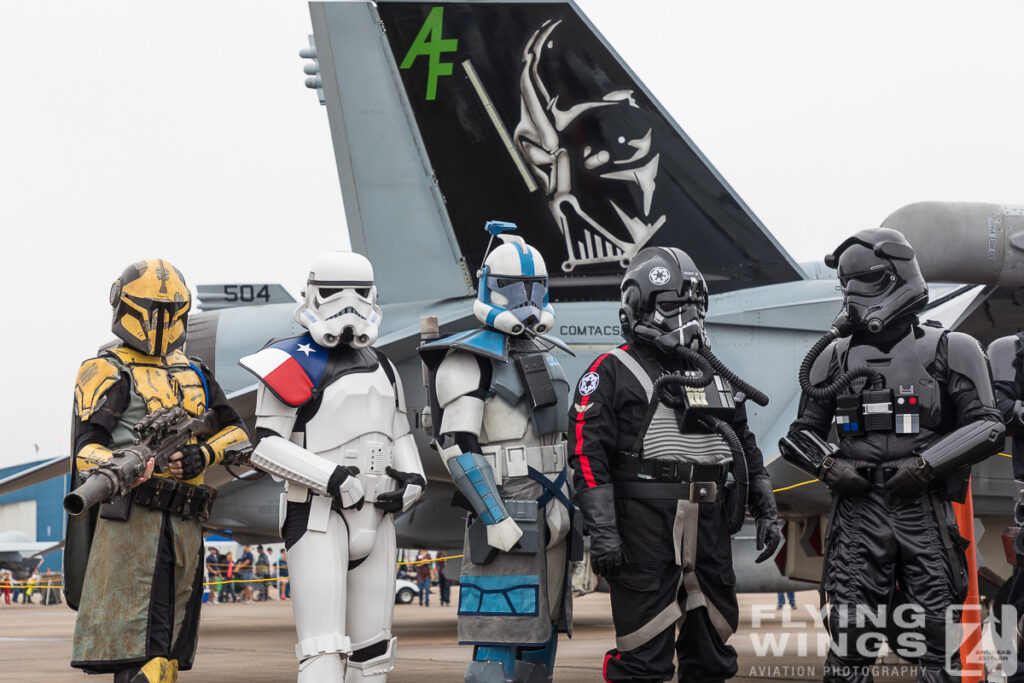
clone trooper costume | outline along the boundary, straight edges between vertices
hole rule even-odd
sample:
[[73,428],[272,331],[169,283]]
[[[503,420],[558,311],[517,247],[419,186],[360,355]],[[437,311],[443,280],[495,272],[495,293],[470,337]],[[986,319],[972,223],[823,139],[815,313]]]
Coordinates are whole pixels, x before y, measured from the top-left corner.
[[113,284],[109,300],[114,309],[112,330],[122,341],[81,364],[75,388],[73,438],[72,490],[83,481],[82,473],[110,459],[116,451],[134,446],[133,427],[156,410],[179,407],[195,418],[213,412],[217,426],[213,435],[182,447],[182,479],[161,471],[123,496],[79,516],[69,517],[64,563],[64,591],[69,605],[77,611],[71,665],[91,673],[114,673],[114,681],[137,683],[172,683],[178,671],[191,669],[197,641],[203,574],[201,521],[207,518],[217,491],[204,484],[204,471],[232,453],[250,448],[242,423],[209,370],[197,359],[189,359],[183,352],[191,295],[179,271],[161,258],[131,264]]
[[[960,537],[949,501],[963,501],[971,465],[999,451],[1005,433],[995,406],[984,354],[975,339],[917,319],[927,302],[928,291],[911,246],[899,231],[880,228],[858,232],[826,257],[826,265],[837,269],[844,296],[844,307],[830,331],[815,344],[801,366],[800,383],[803,393],[799,416],[779,445],[784,459],[828,484],[833,496],[821,583],[833,645],[825,664],[825,681],[872,681],[871,668],[880,645],[877,638],[864,638],[865,633],[883,630],[858,615],[858,609],[877,614],[880,606],[917,605],[919,619],[888,619],[891,633],[908,633],[924,642],[924,655],[890,642],[898,654],[918,663],[918,681],[953,681],[945,666],[949,657],[957,666],[959,658],[944,650],[946,608],[963,600],[967,586],[964,538]],[[826,440],[834,423],[839,446]]]
[[545,334],[553,327],[553,310],[548,302],[547,271],[542,255],[517,236],[500,233],[516,226],[492,221],[486,229],[504,242],[484,257],[474,312],[485,328],[458,333],[424,345],[420,351],[430,373],[430,409],[439,451],[459,493],[458,501],[472,512],[465,539],[458,613],[459,642],[474,645],[474,657],[466,672],[465,681],[546,681],[552,678],[558,631],[569,631],[571,623],[571,592],[568,585],[569,542],[573,507],[562,434],[566,428],[568,383],[552,349],[565,344]]
[[577,500],[589,536],[591,563],[595,572],[608,578],[617,646],[606,655],[602,674],[607,681],[662,681],[672,679],[674,650],[679,656],[679,681],[718,681],[732,677],[737,672],[736,651],[725,643],[738,625],[738,612],[730,537],[742,526],[747,501],[757,524],[758,563],[769,559],[781,541],[771,483],[747,420],[741,392],[764,406],[768,397],[735,376],[712,354],[703,324],[708,300],[704,279],[688,255],[676,248],[644,248],[636,256],[623,277],[620,319],[627,343],[596,358],[578,382],[570,412],[569,443]]
[[[1014,506],[1014,525],[1019,528],[1024,526],[1024,332],[997,339],[989,345],[987,350],[997,406],[1002,416],[1008,436],[1012,437],[1012,466],[1017,492],[1017,499]],[[1024,554],[1021,550],[1024,546],[1024,535],[1019,530],[1015,545],[1017,561],[1005,591],[1005,602],[1016,609],[1018,615],[1024,618]],[[1024,648],[1017,646],[1017,671],[1008,678],[1011,683],[1024,683]],[[1003,628],[1014,628],[1011,623]]]
[[407,509],[421,496],[426,480],[409,425],[399,376],[385,355],[372,347],[381,319],[371,262],[357,253],[325,252],[312,263],[303,302],[296,310],[294,319],[309,330],[306,334],[277,341],[238,362],[260,379],[256,410],[258,442],[251,463],[287,483],[282,499],[282,535],[289,553],[300,682],[330,683],[384,681],[393,666],[396,644],[391,632],[395,585],[396,540],[392,515]]

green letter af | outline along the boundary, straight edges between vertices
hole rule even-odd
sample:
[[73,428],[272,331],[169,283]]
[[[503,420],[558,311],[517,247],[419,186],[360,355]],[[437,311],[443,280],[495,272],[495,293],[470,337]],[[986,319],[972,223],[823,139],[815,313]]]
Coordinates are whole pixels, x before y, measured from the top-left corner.
[[436,96],[438,76],[452,75],[453,71],[453,63],[442,63],[440,59],[443,52],[453,52],[457,50],[458,39],[442,39],[443,7],[438,6],[431,10],[408,52],[400,65],[400,69],[409,69],[418,56],[425,56],[429,57],[428,66],[428,80],[426,94],[426,100],[435,100]]

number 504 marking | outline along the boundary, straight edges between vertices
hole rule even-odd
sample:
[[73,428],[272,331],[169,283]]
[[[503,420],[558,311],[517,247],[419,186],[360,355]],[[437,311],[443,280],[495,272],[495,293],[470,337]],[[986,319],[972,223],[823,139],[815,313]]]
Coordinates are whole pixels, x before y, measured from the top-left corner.
[[226,302],[235,302],[239,301],[247,303],[251,303],[261,299],[264,302],[270,302],[269,288],[267,284],[261,285],[242,284],[244,285],[224,285],[223,289]]

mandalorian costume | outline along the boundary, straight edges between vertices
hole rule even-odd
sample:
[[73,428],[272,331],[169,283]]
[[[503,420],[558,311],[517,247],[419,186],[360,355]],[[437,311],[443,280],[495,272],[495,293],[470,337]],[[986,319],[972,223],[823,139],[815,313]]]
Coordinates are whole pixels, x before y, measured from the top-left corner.
[[[1024,332],[998,339],[991,343],[987,350],[992,377],[996,403],[1005,424],[1007,435],[1012,437],[1012,468],[1018,495],[1014,505],[1014,525],[1019,528],[1024,526]],[[1024,617],[1024,552],[1020,552],[1024,537],[1019,530],[1014,546],[1017,550],[1017,562],[1013,569],[1011,577],[1001,594],[1005,594],[1005,603],[1011,605],[1016,609],[1018,617]],[[1009,679],[1010,683],[1024,683],[1024,648],[1017,647],[1017,670]],[[1014,624],[1003,624],[1004,628],[1013,628]]]
[[[985,356],[973,337],[944,330],[936,323],[919,323],[916,316],[927,304],[928,291],[911,247],[898,231],[881,228],[858,232],[826,258],[826,264],[837,269],[845,304],[831,331],[816,343],[801,366],[800,382],[803,393],[800,414],[779,446],[786,460],[825,482],[833,492],[833,507],[827,532],[822,587],[833,645],[825,665],[825,681],[869,681],[880,642],[864,635],[882,630],[864,618],[864,608],[876,615],[880,606],[915,605],[922,615],[920,620],[888,619],[891,635],[911,634],[925,645],[901,651],[898,640],[889,642],[899,655],[918,664],[918,681],[948,681],[947,657],[955,667],[959,660],[945,649],[947,607],[962,602],[966,591],[965,541],[958,532],[949,501],[963,500],[970,466],[998,451],[1005,433],[994,403]],[[839,446],[826,441],[834,422]]]
[[311,268],[302,304],[295,311],[295,320],[309,330],[306,334],[273,342],[238,362],[260,380],[256,408],[256,427],[259,438],[251,463],[287,483],[281,502],[282,534],[289,553],[299,664],[298,681],[313,683],[382,683],[393,668],[396,641],[391,632],[396,576],[396,542],[393,515],[409,508],[423,492],[425,480],[419,454],[410,430],[399,376],[385,355],[371,346],[377,339],[381,316],[371,263],[363,255],[346,252],[327,252],[316,257]]
[[205,519],[216,492],[203,484],[205,469],[220,462],[226,454],[249,446],[243,425],[209,370],[199,360],[191,360],[182,353],[191,296],[179,272],[166,261],[155,259],[131,264],[114,284],[110,297],[114,310],[113,331],[123,342],[82,363],[75,387],[73,434],[72,490],[82,482],[81,473],[111,458],[114,452],[134,444],[133,426],[158,409],[179,406],[193,417],[213,411],[220,429],[205,440],[182,447],[182,479],[160,472],[114,502],[69,520],[64,566],[64,589],[69,605],[78,610],[72,650],[72,666],[93,673],[115,673],[115,680],[135,683],[175,681],[177,671],[191,668],[196,646],[203,577],[201,519]]
[[737,672],[736,651],[725,643],[737,627],[738,613],[730,538],[742,525],[748,501],[757,526],[758,563],[769,559],[781,541],[771,484],[753,434],[749,431],[741,392],[764,406],[768,398],[735,376],[711,352],[703,324],[708,300],[705,281],[690,258],[679,249],[659,247],[643,249],[633,260],[623,279],[620,319],[628,343],[599,356],[578,383],[570,412],[569,442],[577,499],[591,542],[591,562],[595,572],[609,579],[617,647],[606,654],[603,672],[607,681],[663,681],[673,678],[673,653],[678,652],[680,681],[720,681]]
[[553,311],[547,300],[547,273],[542,256],[519,237],[499,233],[516,226],[492,221],[486,226],[493,236],[500,236],[504,243],[485,256],[474,312],[485,328],[458,333],[424,345],[420,352],[430,372],[430,408],[439,451],[459,492],[461,503],[473,513],[466,533],[458,612],[459,642],[474,645],[473,659],[466,672],[465,681],[548,681],[552,677],[558,634],[571,628],[571,594],[568,583],[569,542],[573,509],[563,436],[566,426],[568,384],[558,360],[550,351],[563,343],[545,335],[553,326]]

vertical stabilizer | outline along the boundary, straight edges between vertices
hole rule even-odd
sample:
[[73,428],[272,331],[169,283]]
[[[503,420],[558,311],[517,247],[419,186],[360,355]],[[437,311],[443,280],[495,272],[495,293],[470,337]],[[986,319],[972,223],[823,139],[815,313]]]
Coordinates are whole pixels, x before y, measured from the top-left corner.
[[468,296],[476,291],[464,267],[439,190],[404,93],[398,83],[396,72],[375,8],[365,3],[310,3],[310,8],[324,101],[328,114],[352,247],[372,260],[383,303]]
[[713,293],[802,279],[806,276],[622,60],[571,2],[381,2],[371,5],[358,3],[312,4],[313,25],[353,246],[372,258],[388,292],[398,288],[406,299],[464,295],[473,288],[468,276],[478,268],[488,239],[482,225],[490,219],[516,222],[521,235],[544,254],[552,274],[551,293],[554,301],[617,299],[622,270],[643,246],[677,246],[687,251],[702,270]]

